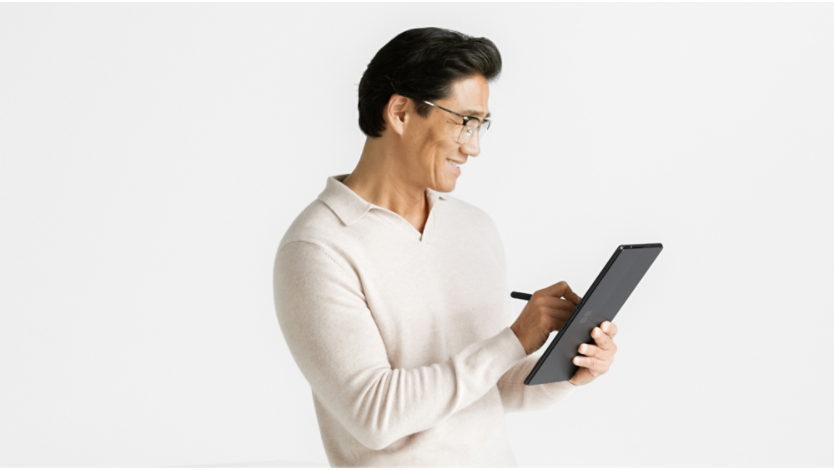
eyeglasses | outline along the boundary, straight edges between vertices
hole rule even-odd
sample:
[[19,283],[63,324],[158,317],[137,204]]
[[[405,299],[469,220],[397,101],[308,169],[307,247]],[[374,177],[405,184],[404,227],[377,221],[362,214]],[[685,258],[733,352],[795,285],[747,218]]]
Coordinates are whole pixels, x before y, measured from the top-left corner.
[[483,138],[486,132],[490,128],[491,121],[487,119],[482,120],[478,118],[470,116],[465,116],[437,105],[428,101],[424,100],[425,103],[457,116],[463,119],[463,122],[461,131],[457,138],[457,142],[460,144],[466,144],[474,133],[478,131],[479,139]]

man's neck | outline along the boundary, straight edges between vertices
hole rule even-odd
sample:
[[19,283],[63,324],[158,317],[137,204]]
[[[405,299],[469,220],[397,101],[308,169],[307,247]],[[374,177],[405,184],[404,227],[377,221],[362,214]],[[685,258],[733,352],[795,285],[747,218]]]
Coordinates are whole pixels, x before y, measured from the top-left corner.
[[417,187],[397,174],[394,167],[386,164],[387,159],[380,155],[372,155],[368,153],[367,143],[356,169],[342,182],[364,200],[398,214],[414,226],[418,231],[422,233],[429,211],[429,204],[426,188]]

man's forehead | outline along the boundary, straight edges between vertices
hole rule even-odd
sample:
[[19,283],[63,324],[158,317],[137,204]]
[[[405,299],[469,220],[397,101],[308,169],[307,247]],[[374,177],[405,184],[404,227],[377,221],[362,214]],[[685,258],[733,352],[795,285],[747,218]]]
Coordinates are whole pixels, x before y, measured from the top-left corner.
[[455,107],[455,111],[463,115],[485,118],[490,117],[491,113],[485,108],[489,90],[489,86],[487,81],[481,77],[472,77],[474,78],[461,79],[453,84],[449,104]]

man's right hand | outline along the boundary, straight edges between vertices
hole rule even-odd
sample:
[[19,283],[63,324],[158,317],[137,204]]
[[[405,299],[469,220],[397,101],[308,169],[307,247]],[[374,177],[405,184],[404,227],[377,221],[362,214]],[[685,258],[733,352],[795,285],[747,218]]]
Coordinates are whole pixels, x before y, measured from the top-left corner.
[[579,296],[573,292],[564,280],[558,283],[535,292],[531,297],[511,328],[518,338],[528,355],[542,347],[552,331],[561,329],[564,324],[581,300]]

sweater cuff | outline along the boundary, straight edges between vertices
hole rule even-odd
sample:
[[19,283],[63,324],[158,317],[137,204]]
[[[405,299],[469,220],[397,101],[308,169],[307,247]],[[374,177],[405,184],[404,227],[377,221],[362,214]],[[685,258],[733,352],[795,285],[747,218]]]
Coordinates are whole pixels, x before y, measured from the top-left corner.
[[497,335],[502,338],[502,344],[504,344],[508,354],[513,360],[513,364],[514,364],[528,356],[524,348],[515,334],[510,327],[507,327]]

